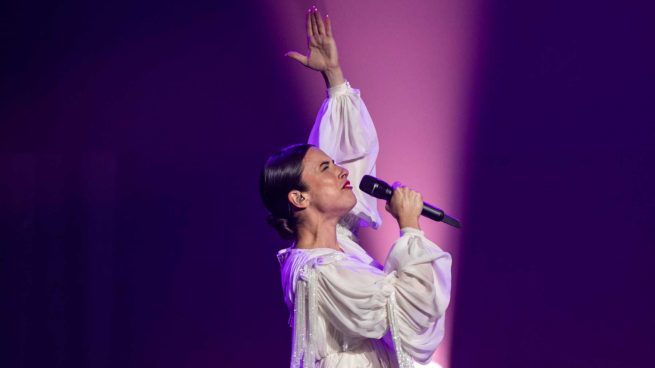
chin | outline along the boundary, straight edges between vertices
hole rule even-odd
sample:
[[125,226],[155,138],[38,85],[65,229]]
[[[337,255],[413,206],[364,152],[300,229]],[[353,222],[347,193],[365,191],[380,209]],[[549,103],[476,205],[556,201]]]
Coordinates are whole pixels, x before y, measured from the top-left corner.
[[340,206],[339,217],[342,217],[348,214],[355,206],[357,202],[356,203],[356,199],[353,198],[353,201],[350,201],[342,206]]
[[352,204],[348,206],[348,210],[345,212],[347,213],[351,211],[353,209],[357,203],[357,201],[354,195],[351,197],[353,197]]

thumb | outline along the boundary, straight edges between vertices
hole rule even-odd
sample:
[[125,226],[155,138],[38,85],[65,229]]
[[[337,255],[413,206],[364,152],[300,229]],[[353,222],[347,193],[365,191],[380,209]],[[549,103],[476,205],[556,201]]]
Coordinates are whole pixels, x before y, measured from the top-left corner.
[[306,56],[295,51],[292,51],[288,52],[284,55],[286,56],[297,61],[303,65],[307,65],[308,60]]

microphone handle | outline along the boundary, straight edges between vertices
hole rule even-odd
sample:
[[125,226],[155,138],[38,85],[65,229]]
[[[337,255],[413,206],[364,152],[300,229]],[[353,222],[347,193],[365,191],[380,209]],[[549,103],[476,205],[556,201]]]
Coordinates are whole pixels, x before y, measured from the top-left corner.
[[456,219],[452,217],[447,215],[444,211],[426,202],[423,203],[422,215],[431,219],[435,221],[440,221],[457,228],[460,228],[460,222]]
[[445,215],[444,211],[434,206],[433,206],[426,202],[423,203],[422,215],[436,221],[441,221],[444,219]]

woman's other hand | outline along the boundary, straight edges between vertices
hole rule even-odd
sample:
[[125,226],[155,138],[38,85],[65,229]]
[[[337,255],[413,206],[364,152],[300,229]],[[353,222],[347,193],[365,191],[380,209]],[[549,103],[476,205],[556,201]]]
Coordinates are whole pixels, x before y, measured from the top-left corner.
[[423,206],[423,202],[421,194],[396,182],[393,184],[394,192],[390,200],[385,206],[385,208],[398,222],[400,228],[409,227],[420,229],[419,224],[419,218],[421,214]]
[[287,56],[297,61],[308,68],[321,72],[325,79],[328,87],[336,86],[345,82],[339,65],[337,47],[332,35],[331,22],[327,15],[323,21],[323,17],[315,6],[307,10],[307,26],[308,54],[304,55],[295,51],[291,51],[285,54]]

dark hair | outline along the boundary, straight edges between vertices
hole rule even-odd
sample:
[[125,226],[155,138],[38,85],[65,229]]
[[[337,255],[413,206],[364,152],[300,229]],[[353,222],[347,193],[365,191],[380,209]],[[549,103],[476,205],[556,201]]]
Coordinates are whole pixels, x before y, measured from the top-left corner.
[[267,218],[268,224],[275,228],[281,237],[286,240],[292,240],[296,238],[297,234],[297,219],[288,200],[288,193],[292,190],[307,191],[307,186],[301,181],[301,176],[303,168],[302,162],[309,148],[316,146],[309,144],[295,144],[284,148],[275,154],[271,155],[266,162],[260,174],[260,194],[265,206],[270,213]]

